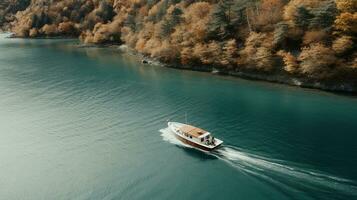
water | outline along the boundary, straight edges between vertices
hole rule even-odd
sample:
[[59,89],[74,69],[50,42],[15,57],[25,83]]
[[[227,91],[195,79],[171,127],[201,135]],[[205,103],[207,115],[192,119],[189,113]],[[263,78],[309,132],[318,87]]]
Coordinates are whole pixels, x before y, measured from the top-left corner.
[[[357,114],[357,99],[313,90],[307,90],[280,85],[242,80],[228,77],[213,76],[209,74],[142,65],[135,57],[118,53],[116,49],[84,48],[74,48],[75,40],[38,40],[4,39],[2,34],[0,41],[0,199],[198,199],[335,199],[357,199],[357,125],[355,121]],[[190,123],[211,131],[216,137],[225,140],[225,146],[211,153],[205,153],[189,147],[176,140],[167,128],[166,120],[185,122],[185,111]]]

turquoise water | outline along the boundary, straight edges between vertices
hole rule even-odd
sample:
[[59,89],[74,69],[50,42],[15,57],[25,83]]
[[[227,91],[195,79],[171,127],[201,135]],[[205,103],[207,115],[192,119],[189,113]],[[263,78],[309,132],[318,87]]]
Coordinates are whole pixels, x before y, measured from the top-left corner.
[[[143,65],[133,57],[120,54],[116,49],[84,48],[74,48],[74,40],[38,40],[4,39],[2,34],[0,41],[0,199],[203,199],[265,199],[357,199],[357,98],[261,82],[256,82],[195,72],[175,70],[154,66]],[[189,123],[211,131],[217,137],[225,141],[225,145],[215,152],[205,153],[188,147],[175,140],[167,129],[166,120],[185,122],[186,111]]]

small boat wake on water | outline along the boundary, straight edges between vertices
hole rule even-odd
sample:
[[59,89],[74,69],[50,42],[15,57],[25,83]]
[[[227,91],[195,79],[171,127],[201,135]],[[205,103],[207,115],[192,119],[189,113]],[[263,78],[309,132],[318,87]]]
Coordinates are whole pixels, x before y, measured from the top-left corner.
[[227,163],[231,166],[244,173],[263,181],[268,182],[284,190],[292,191],[297,194],[300,192],[304,192],[307,188],[315,190],[317,194],[314,194],[313,199],[322,199],[318,196],[321,194],[338,193],[341,199],[352,198],[357,198],[357,184],[353,181],[313,170],[304,168],[296,165],[296,164],[281,160],[272,159],[250,153],[237,147],[229,145],[222,145],[218,148],[211,151],[205,151],[199,148],[190,145],[183,142],[178,139],[169,127],[160,130],[163,140],[184,148],[190,148],[198,150],[205,154],[213,156]]

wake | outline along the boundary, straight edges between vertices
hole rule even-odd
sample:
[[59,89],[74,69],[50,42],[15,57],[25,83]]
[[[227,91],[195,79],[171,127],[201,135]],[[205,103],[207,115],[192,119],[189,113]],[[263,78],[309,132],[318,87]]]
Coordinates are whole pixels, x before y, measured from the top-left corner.
[[[295,191],[305,191],[306,189],[318,191],[318,192],[327,194],[332,193],[336,194],[336,192],[341,194],[341,198],[347,197],[357,197],[357,187],[355,182],[349,180],[313,170],[300,167],[288,162],[280,160],[272,159],[246,152],[242,149],[232,146],[225,145],[220,148],[211,152],[201,151],[207,154],[211,155],[227,163],[231,166],[245,173],[279,186],[283,188]],[[178,146],[186,148],[194,148],[178,140],[168,128],[159,130],[164,140]]]

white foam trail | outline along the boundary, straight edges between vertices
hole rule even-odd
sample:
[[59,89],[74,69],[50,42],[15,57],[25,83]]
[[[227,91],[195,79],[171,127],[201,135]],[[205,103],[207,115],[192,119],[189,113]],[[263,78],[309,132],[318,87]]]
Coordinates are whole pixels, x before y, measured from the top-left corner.
[[184,143],[177,139],[174,135],[169,129],[170,128],[164,128],[166,129],[162,129],[159,131],[163,134],[160,135],[163,137],[163,140],[171,143],[175,145],[189,148],[193,148],[192,147]]
[[294,190],[297,185],[300,189],[309,188],[314,188],[320,191],[327,192],[340,192],[344,194],[357,197],[357,189],[356,185],[353,181],[322,173],[307,169],[305,169],[287,164],[282,161],[274,160],[245,152],[238,148],[227,146],[225,146],[211,153],[216,156],[216,157],[225,161],[234,167],[269,181],[273,182],[276,184],[284,185],[284,187],[289,186]]
[[[357,197],[357,189],[356,184],[352,181],[334,176],[295,166],[292,164],[279,160],[275,160],[260,156],[245,152],[244,150],[231,146],[222,146],[222,147],[212,152],[204,152],[228,163],[232,166],[241,171],[246,172],[257,177],[286,188],[288,187],[295,191],[297,186],[300,190],[304,190],[306,188],[313,188],[321,192],[321,191],[326,193],[339,192],[350,196]],[[183,143],[175,137],[173,133],[167,128],[160,130],[163,140],[182,147],[195,148]]]

